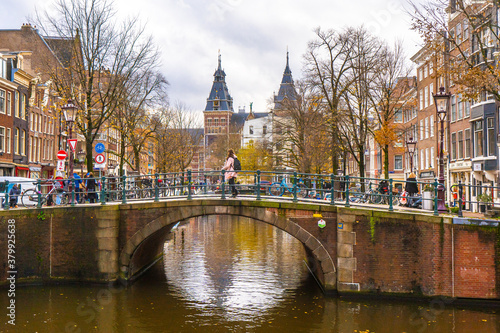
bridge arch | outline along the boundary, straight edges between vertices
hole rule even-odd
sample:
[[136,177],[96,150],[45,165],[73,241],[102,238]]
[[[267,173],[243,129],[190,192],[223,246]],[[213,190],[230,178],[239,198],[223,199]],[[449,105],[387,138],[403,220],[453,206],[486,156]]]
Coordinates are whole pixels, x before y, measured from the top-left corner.
[[119,258],[120,275],[122,279],[127,281],[133,278],[149,265],[140,264],[141,259],[149,260],[149,264],[153,261],[151,255],[152,250],[157,257],[161,256],[165,237],[177,222],[197,217],[215,215],[228,215],[248,218],[275,226],[289,234],[301,242],[310,256],[308,261],[312,266],[313,271],[322,285],[325,292],[331,292],[336,291],[337,273],[333,259],[323,244],[313,235],[303,228],[291,218],[279,215],[271,209],[264,207],[232,206],[201,206],[167,207],[164,214],[147,223],[127,240],[121,251]]

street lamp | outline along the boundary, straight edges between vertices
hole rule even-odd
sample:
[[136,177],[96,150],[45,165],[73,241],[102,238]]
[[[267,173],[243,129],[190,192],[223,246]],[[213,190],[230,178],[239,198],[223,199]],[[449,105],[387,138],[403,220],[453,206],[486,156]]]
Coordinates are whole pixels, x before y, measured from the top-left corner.
[[[69,139],[72,139],[72,130],[73,122],[75,121],[77,112],[77,108],[70,99],[69,101],[68,99],[68,103],[62,106],[62,108],[65,120],[69,128],[68,130],[69,132]],[[73,177],[73,170],[74,156],[72,151],[70,147],[69,156],[69,174],[68,179],[72,177]]]
[[413,157],[414,155],[417,142],[412,138],[410,138],[406,143],[408,151],[410,162],[410,173],[414,172],[413,171]]
[[437,118],[440,122],[440,132],[439,155],[439,174],[438,183],[439,181],[438,190],[438,211],[446,211],[445,203],[444,172],[444,160],[443,156],[444,148],[444,122],[447,114],[449,101],[451,97],[451,94],[445,94],[445,88],[441,86],[439,93],[433,95],[436,107],[437,114]]
[[76,154],[77,156],[78,162],[80,163],[81,169],[81,174],[83,178],[83,165],[85,161],[86,153],[85,151],[81,150]]

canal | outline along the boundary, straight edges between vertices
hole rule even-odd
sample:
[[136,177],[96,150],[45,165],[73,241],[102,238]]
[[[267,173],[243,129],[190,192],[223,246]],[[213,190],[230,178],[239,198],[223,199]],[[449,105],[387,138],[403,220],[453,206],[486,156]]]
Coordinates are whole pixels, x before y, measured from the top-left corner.
[[[500,317],[498,309],[478,307],[458,307],[444,299],[418,302],[350,299],[335,297],[325,297],[304,262],[306,254],[301,243],[275,227],[243,218],[238,219],[222,216],[214,216],[191,220],[179,225],[165,242],[164,255],[141,279],[128,288],[107,286],[71,285],[18,287],[16,296],[17,308],[16,327],[9,326],[5,315],[0,332],[238,332],[475,332],[500,332]],[[6,297],[2,297],[2,308],[6,309]]]

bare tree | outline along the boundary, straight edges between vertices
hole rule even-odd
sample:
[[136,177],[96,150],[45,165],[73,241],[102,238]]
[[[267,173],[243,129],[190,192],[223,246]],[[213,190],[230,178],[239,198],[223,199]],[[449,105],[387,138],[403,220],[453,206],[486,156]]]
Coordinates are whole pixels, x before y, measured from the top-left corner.
[[374,132],[374,138],[381,147],[384,154],[384,178],[389,179],[389,149],[393,144],[401,139],[401,135],[406,129],[396,126],[396,117],[402,114],[402,109],[406,107],[412,100],[412,96],[406,93],[417,83],[409,75],[412,69],[406,65],[406,57],[403,49],[402,42],[396,42],[393,49],[387,48],[381,52],[381,56],[378,61],[380,66],[374,78],[372,93],[370,94],[371,104],[376,122],[377,128]]
[[65,69],[53,68],[50,76],[54,86],[63,100],[73,99],[80,111],[75,124],[85,138],[87,157],[87,168],[92,171],[92,146],[97,134],[120,106],[130,89],[136,85],[137,72],[154,71],[159,61],[159,53],[153,42],[152,38],[145,35],[144,26],[139,25],[137,19],[129,19],[119,25],[114,21],[115,15],[113,2],[108,0],[56,0],[57,15],[54,16],[48,12],[37,13],[36,22],[43,33],[67,42],[60,52],[68,53],[72,56],[64,65]]
[[328,121],[329,135],[331,142],[331,154],[332,171],[338,170],[338,159],[341,149],[340,145],[341,141],[338,126],[340,118],[339,108],[341,103],[342,97],[350,85],[349,79],[347,75],[351,68],[350,55],[353,46],[350,39],[353,29],[349,27],[343,31],[339,32],[332,30],[323,31],[319,27],[315,32],[317,38],[309,43],[307,52],[305,55],[305,74],[307,83],[315,89],[315,96],[322,98],[322,103],[326,108],[328,112]]

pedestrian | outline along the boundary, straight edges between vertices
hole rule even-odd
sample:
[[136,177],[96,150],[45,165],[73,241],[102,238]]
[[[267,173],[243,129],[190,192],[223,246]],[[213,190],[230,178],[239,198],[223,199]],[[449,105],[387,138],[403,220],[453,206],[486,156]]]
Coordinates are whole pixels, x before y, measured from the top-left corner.
[[415,173],[412,172],[409,176],[406,181],[405,190],[408,194],[407,205],[409,207],[413,207],[415,203],[415,195],[419,192]]
[[18,207],[17,203],[18,201],[18,197],[21,193],[19,186],[16,184],[14,184],[9,193],[9,204],[11,208],[16,208]]
[[237,158],[232,149],[229,149],[226,161],[222,170],[226,170],[225,175],[225,180],[229,183],[231,190],[233,199],[234,197],[235,199],[238,194],[238,192],[236,188],[235,182],[237,175],[237,174],[234,170],[234,162],[236,158]]
[[95,203],[95,202],[97,195],[95,191],[96,189],[96,181],[94,177],[93,173],[88,173],[87,176],[88,176],[86,181],[87,195],[90,202],[91,203]]
[[82,184],[82,180],[80,176],[75,172],[73,175],[74,180],[75,192],[75,198],[76,202],[74,203],[79,203],[80,197],[81,192],[82,194],[82,188],[81,190]]

